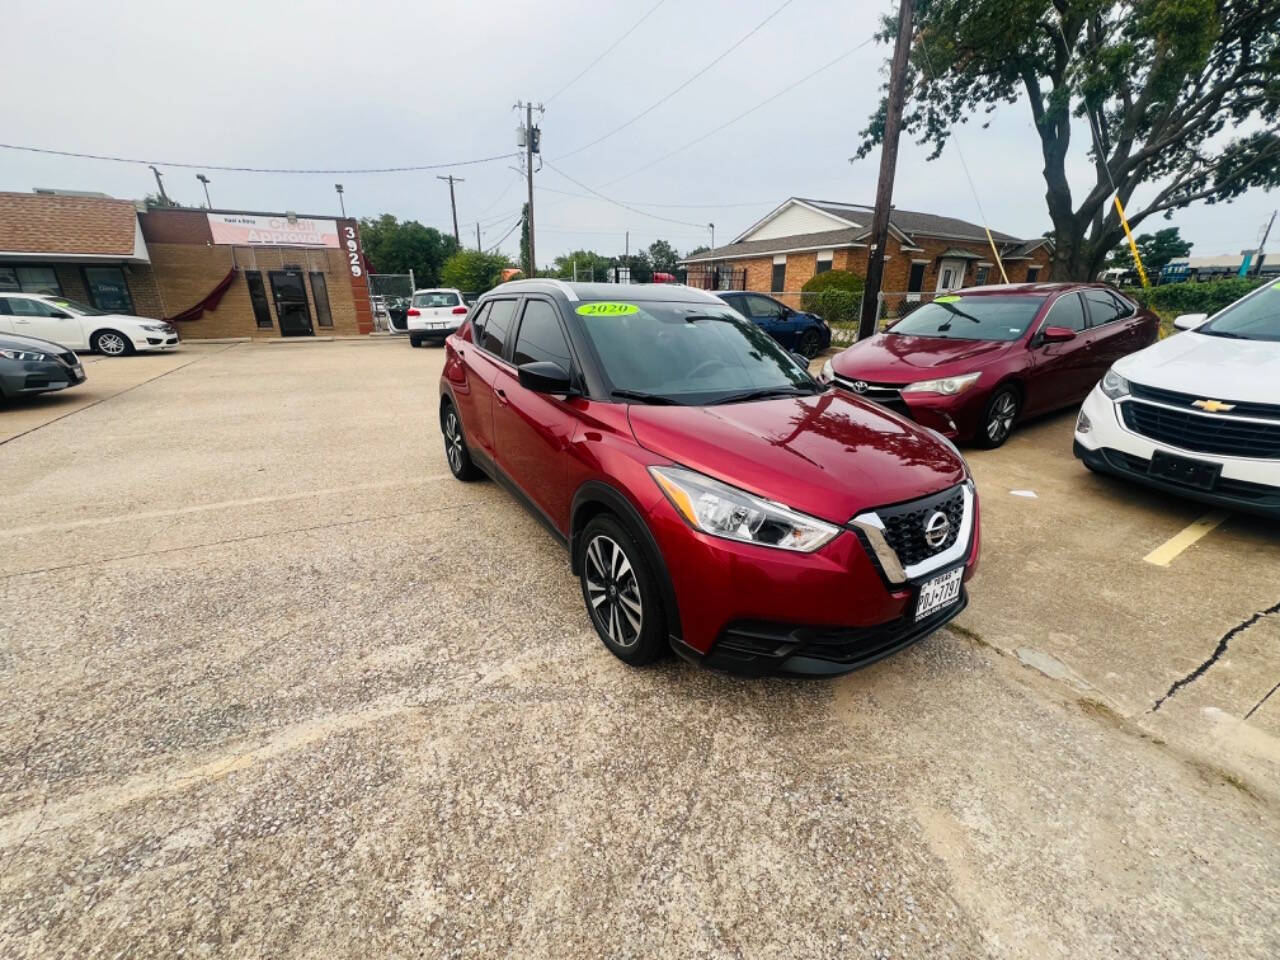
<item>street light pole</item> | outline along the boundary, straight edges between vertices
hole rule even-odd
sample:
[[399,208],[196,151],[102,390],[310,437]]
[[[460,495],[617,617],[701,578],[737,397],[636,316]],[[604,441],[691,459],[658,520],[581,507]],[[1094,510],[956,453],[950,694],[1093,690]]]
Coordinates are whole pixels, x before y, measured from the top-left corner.
[[343,197],[344,189],[341,183],[335,183],[335,189],[339,199],[341,212],[343,219],[346,219],[345,209],[345,205]]
[[715,248],[714,232],[715,228],[715,223],[709,223],[708,225],[710,230],[711,244],[711,249],[714,250]]
[[206,175],[199,173],[195,177],[202,183],[206,197],[206,201],[208,209],[212,209],[211,200],[209,194],[208,185],[211,181]]

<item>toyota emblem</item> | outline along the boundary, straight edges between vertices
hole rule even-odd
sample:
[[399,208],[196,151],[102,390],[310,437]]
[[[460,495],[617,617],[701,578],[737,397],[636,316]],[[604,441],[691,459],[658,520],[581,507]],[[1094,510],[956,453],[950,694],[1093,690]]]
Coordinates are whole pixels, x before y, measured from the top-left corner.
[[865,381],[857,380],[852,385],[853,389],[860,394],[865,393],[868,389],[869,385]]
[[946,514],[941,511],[934,511],[926,520],[924,526],[924,536],[926,544],[932,549],[936,550],[944,544],[950,532],[951,524]]

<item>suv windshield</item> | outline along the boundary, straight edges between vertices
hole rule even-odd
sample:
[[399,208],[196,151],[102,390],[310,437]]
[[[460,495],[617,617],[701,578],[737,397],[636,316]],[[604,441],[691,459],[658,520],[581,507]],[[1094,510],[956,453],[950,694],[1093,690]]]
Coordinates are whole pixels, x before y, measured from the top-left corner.
[[683,303],[585,303],[576,307],[582,326],[598,356],[613,393],[621,399],[701,405],[825,391],[804,368],[759,327],[724,305]]
[[1222,337],[1280,342],[1280,283],[1269,283],[1266,287],[1226,308],[1212,320],[1195,329],[1197,333]]
[[61,309],[65,309],[77,314],[89,316],[106,316],[108,313],[71,299],[59,296],[50,296],[46,298],[48,303]]
[[424,293],[416,293],[413,297],[412,306],[417,307],[451,307],[458,306],[460,302],[458,295],[452,292],[428,292]]
[[886,332],[890,334],[986,341],[1013,341],[1023,335],[1045,300],[1045,295],[947,295],[919,307]]

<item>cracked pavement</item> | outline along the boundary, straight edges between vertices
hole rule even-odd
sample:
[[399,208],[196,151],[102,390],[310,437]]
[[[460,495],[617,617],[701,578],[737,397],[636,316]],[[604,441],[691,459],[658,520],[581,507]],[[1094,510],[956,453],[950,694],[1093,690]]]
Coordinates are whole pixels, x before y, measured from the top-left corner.
[[[569,957],[1053,957],[1272,957],[1280,953],[1279,697],[1265,698],[1280,678],[1280,617],[1258,614],[1275,604],[1280,541],[1274,526],[1231,520],[1163,570],[1140,558],[1204,511],[1089,475],[1069,455],[1069,415],[1018,432],[1005,450],[971,456],[983,500],[985,561],[958,625],[865,671],[834,681],[742,680],[672,662],[634,671],[608,656],[590,629],[561,548],[496,484],[457,485],[448,475],[433,413],[441,352],[373,340],[293,345],[186,345],[178,354],[91,366],[92,405],[7,408],[30,432],[0,445],[0,642],[0,955],[7,957]],[[1159,708],[1154,702],[1209,662]]]

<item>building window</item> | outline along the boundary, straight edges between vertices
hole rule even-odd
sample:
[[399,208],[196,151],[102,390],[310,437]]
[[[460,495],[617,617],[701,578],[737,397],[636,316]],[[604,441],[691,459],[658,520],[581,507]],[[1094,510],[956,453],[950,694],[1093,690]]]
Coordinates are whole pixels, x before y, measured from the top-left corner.
[[2,266],[0,270],[0,290],[41,294],[62,295],[62,290],[55,271],[52,267],[30,266]]
[[828,250],[826,251],[819,251],[816,256],[816,260],[815,275],[823,273],[832,270],[833,258],[833,251]]
[[322,327],[333,327],[333,322],[327,290],[327,282],[323,272],[310,272],[310,280],[318,325]]
[[15,269],[7,266],[0,266],[0,291],[7,291],[16,292],[20,291],[20,287]]
[[86,291],[91,304],[98,309],[111,313],[122,314],[134,314],[134,307],[123,268],[114,266],[94,267],[85,266],[82,270]]
[[920,292],[923,286],[926,264],[922,262],[913,262],[910,270],[908,282],[907,292]]
[[1039,276],[1040,268],[1038,267],[1028,267],[1027,272],[1027,282],[1036,282]]
[[975,285],[979,286],[984,285],[987,283],[989,275],[989,267],[985,266],[980,266],[976,268]]
[[274,325],[267,297],[261,271],[246,271],[245,275],[256,322],[258,328],[272,329]]
[[779,258],[775,258],[772,269],[771,286],[771,292],[781,292],[785,291],[786,276],[786,258],[783,256]]

